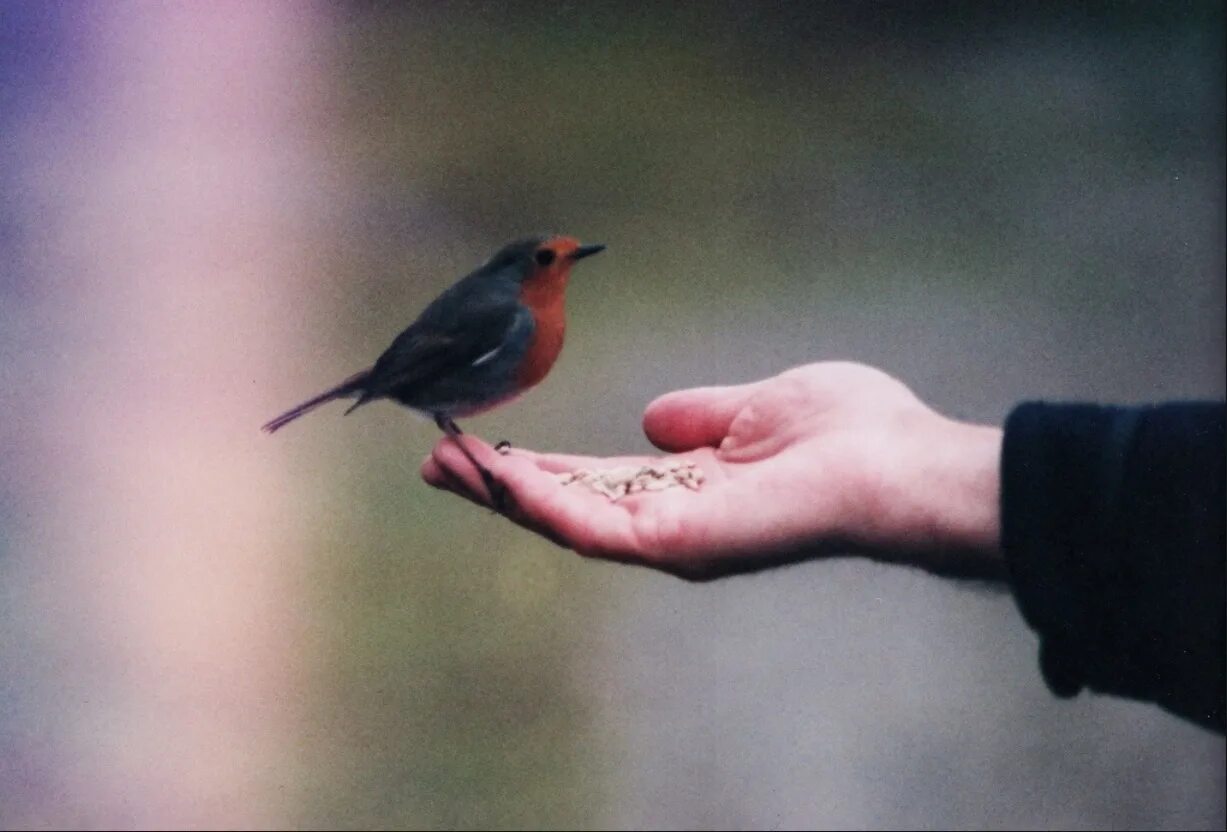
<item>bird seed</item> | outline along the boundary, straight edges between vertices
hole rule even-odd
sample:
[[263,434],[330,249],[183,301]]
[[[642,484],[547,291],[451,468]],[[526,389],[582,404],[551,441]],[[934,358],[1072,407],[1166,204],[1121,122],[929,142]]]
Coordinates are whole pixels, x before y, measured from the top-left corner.
[[615,502],[623,497],[637,493],[659,491],[679,486],[698,491],[704,480],[703,472],[693,460],[674,460],[640,466],[624,466],[600,470],[578,469],[574,471],[555,475],[561,485],[566,486],[577,482]]

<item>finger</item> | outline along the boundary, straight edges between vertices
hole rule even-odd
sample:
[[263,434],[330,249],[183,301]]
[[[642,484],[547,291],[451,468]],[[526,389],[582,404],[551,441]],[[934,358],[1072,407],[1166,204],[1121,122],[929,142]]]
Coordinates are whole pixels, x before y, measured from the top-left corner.
[[[601,495],[561,485],[554,476],[523,456],[499,454],[487,445],[466,435],[466,445],[474,456],[511,494],[515,508],[512,520],[562,545],[585,554],[622,560],[636,554],[630,515],[612,505]],[[479,494],[485,493],[481,478],[461,451],[450,442],[440,442],[433,453],[436,463],[462,480],[465,486]]]
[[554,453],[541,453],[523,449],[512,449],[505,455],[527,459],[544,471],[552,473],[568,473],[575,470],[650,464],[654,459],[646,456],[627,456],[601,457]]
[[447,469],[440,466],[432,457],[428,457],[422,468],[422,474],[427,483],[438,489],[452,493],[480,507],[489,508],[488,503],[471,491],[461,479]]
[[425,457],[420,468],[420,475],[425,482],[433,487],[443,489],[447,488],[446,481],[446,474],[444,470],[435,460],[432,454]]
[[[490,466],[484,458],[486,452],[495,456],[500,456],[488,444],[467,434],[457,438],[447,437],[439,440],[432,452],[432,459],[443,487],[453,491],[482,505],[489,506],[493,502],[480,471],[474,467],[457,443],[464,442],[464,447],[489,472]],[[452,458],[453,454],[460,458],[459,462]]]
[[694,388],[670,393],[656,399],[646,408],[644,418],[644,431],[650,441],[662,450],[677,452],[703,447],[718,447],[726,435],[733,420],[760,386],[760,382],[743,385]]

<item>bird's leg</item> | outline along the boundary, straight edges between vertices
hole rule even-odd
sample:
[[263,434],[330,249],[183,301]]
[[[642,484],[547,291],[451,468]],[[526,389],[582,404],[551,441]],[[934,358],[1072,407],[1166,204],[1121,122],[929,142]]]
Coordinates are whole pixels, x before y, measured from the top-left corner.
[[498,482],[488,470],[476,460],[460,439],[463,433],[453,420],[445,415],[439,414],[435,416],[436,425],[449,437],[454,441],[469,461],[479,471],[483,482],[490,494],[496,510],[502,513],[510,506],[510,495],[505,486]]

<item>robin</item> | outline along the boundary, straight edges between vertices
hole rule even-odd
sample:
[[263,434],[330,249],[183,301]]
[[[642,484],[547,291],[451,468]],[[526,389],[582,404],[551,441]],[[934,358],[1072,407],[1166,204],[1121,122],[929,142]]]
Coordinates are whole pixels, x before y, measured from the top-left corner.
[[356,399],[345,415],[372,401],[388,398],[433,419],[437,426],[456,443],[479,472],[497,505],[505,500],[505,491],[459,440],[462,432],[454,421],[508,403],[545,379],[562,350],[565,331],[565,293],[574,262],[602,251],[605,245],[583,245],[570,236],[522,239],[504,246],[486,263],[454,284],[427,306],[417,319],[394,340],[373,365],[268,422],[262,428],[270,433],[326,403],[340,399]]

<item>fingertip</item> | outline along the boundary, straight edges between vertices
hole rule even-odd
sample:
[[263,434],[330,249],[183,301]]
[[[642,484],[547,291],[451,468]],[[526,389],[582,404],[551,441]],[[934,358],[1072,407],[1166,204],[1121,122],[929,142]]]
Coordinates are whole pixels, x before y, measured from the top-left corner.
[[645,410],[643,418],[643,426],[644,434],[654,446],[668,452],[675,452],[687,450],[681,439],[686,432],[679,422],[675,400],[676,393],[654,399]]
[[645,435],[657,447],[668,452],[681,452],[701,447],[717,447],[725,437],[732,421],[754,389],[754,384],[731,387],[712,387],[696,388],[668,393],[652,401],[645,409],[643,424]]
[[678,393],[669,393],[657,397],[648,404],[644,411],[644,427],[654,426],[658,423],[662,413],[666,412],[669,405],[670,400],[676,397]]
[[429,486],[439,490],[453,493],[470,500],[475,500],[468,490],[463,480],[436,457],[439,452],[437,447],[434,452],[426,457],[421,465],[420,472],[423,479]]
[[442,487],[443,476],[439,465],[432,454],[425,456],[420,466],[420,475],[425,482],[430,485],[436,487]]

